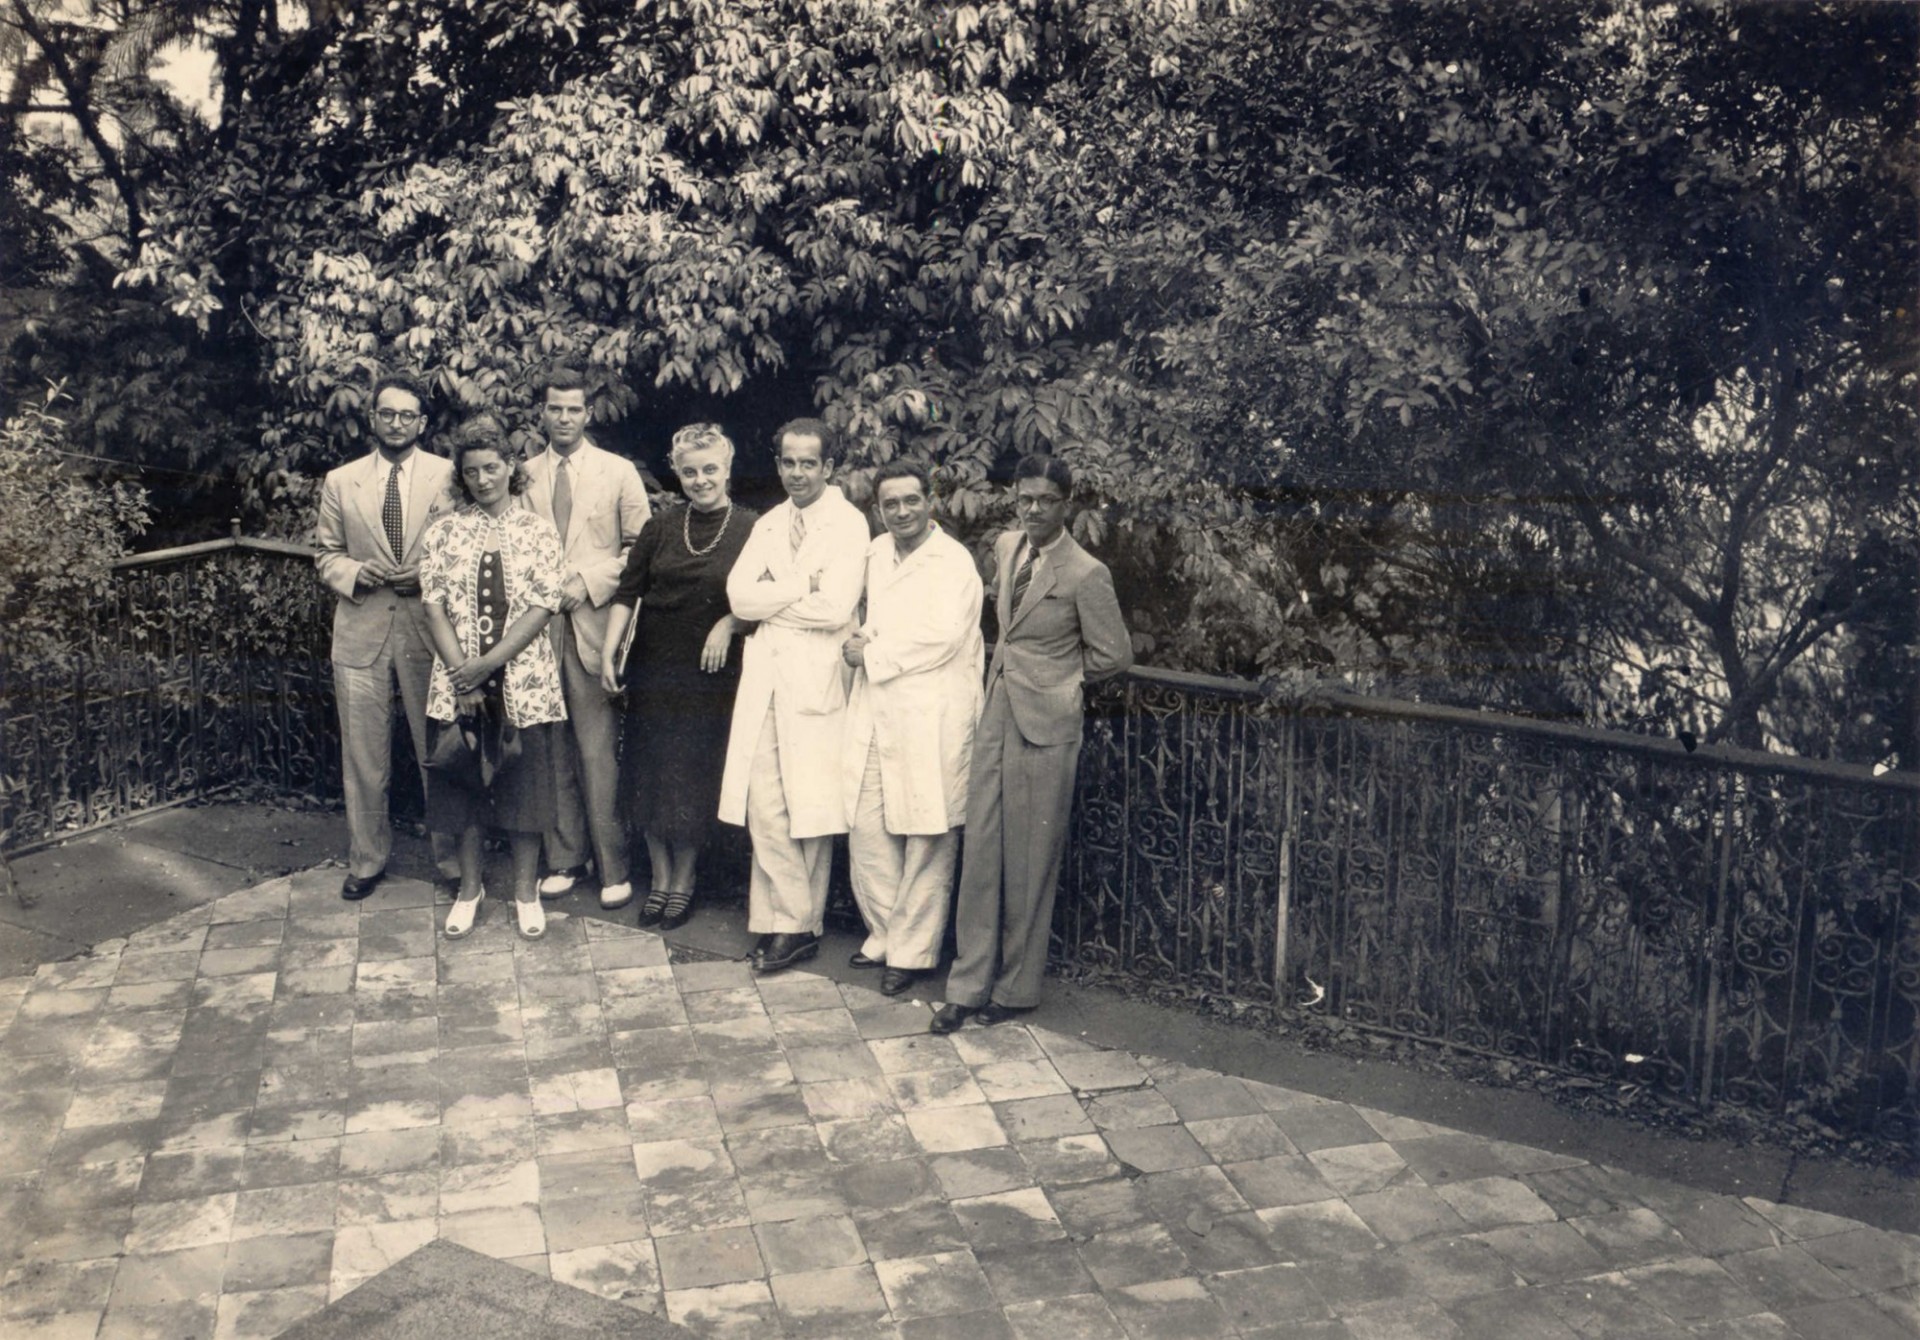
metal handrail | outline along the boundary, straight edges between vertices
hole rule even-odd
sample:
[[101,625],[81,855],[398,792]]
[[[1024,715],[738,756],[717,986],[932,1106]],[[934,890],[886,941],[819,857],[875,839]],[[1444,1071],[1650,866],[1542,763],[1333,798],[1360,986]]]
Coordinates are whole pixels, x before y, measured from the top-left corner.
[[[1666,760],[1734,768],[1747,773],[1777,773],[1920,793],[1920,771],[1880,771],[1865,765],[1776,753],[1723,744],[1688,745],[1672,737],[1639,734],[1572,722],[1382,696],[1322,682],[1299,691],[1291,699],[1302,711],[1327,710],[1538,738],[1583,747],[1619,750]],[[310,559],[320,552],[315,546],[289,541],[244,536],[236,519],[229,537],[129,555],[113,563],[115,571],[152,566],[234,550]],[[1126,673],[1132,681],[1241,700],[1287,701],[1271,685],[1252,679],[1137,665]]]

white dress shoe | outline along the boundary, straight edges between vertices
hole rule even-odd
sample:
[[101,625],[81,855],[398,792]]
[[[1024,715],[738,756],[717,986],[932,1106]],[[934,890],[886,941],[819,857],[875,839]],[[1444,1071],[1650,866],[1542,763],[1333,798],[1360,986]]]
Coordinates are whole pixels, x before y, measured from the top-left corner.
[[457,898],[449,910],[443,931],[448,939],[462,939],[473,930],[478,910],[485,893],[484,889],[470,898]]
[[632,900],[633,890],[630,882],[602,886],[599,895],[600,904],[603,909],[611,910],[623,907]]
[[516,900],[515,905],[517,928],[520,935],[527,940],[539,939],[545,934],[546,922],[544,910],[537,897],[530,900]]
[[561,872],[547,875],[538,882],[538,892],[540,896],[548,898],[559,898],[570,892],[578,881],[578,876],[571,872]]

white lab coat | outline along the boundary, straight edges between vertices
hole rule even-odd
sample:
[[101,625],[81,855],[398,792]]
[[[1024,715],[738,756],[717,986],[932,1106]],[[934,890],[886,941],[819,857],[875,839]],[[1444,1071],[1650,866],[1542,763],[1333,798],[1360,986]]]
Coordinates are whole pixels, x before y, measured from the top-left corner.
[[969,551],[936,526],[919,548],[896,565],[894,537],[884,533],[870,544],[867,562],[864,668],[855,672],[848,711],[842,780],[849,824],[856,808],[870,745],[878,748],[886,830],[897,836],[943,835],[964,822],[974,735],[983,705],[984,648],[980,625],[984,586]]
[[[744,826],[749,775],[766,712],[774,713],[784,791],[794,840],[846,832],[847,820],[841,782],[844,720],[851,669],[842,660],[841,647],[854,630],[870,532],[865,516],[833,485],[806,510],[807,533],[797,556],[788,547],[794,504],[783,502],[757,522],[726,583],[732,614],[760,625],[746,640],[729,736],[718,815],[722,821]],[[813,574],[820,576],[819,591],[809,592]]]

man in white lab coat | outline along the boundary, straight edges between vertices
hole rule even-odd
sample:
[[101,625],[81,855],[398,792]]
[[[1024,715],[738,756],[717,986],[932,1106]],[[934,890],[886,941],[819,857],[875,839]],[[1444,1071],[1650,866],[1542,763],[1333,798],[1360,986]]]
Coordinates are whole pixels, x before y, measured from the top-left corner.
[[868,547],[864,621],[843,646],[843,659],[856,670],[848,711],[843,779],[848,807],[851,883],[870,933],[850,962],[856,967],[883,966],[880,990],[889,996],[904,993],[921,973],[936,966],[947,920],[960,825],[964,821],[973,738],[983,704],[984,642],[979,628],[984,586],[969,552],[932,522],[930,472],[918,462],[897,460],[882,466],[875,476],[876,500],[886,531]]
[[866,519],[830,481],[838,445],[837,431],[819,419],[798,419],[776,432],[779,473],[789,499],[759,520],[728,577],[727,590],[733,615],[759,626],[746,640],[722,783],[718,818],[749,829],[753,852],[749,893],[750,931],[763,937],[752,958],[755,973],[774,973],[817,955],[828,889],[833,836],[848,828],[840,779],[849,672],[840,652],[853,628],[870,534]]

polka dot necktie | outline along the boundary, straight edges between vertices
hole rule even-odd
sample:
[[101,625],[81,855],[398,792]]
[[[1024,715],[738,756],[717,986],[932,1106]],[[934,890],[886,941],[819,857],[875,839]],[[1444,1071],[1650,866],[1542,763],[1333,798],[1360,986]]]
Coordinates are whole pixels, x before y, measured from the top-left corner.
[[391,469],[387,483],[382,511],[382,524],[395,560],[404,562],[404,525],[399,476],[401,468],[397,465]]

